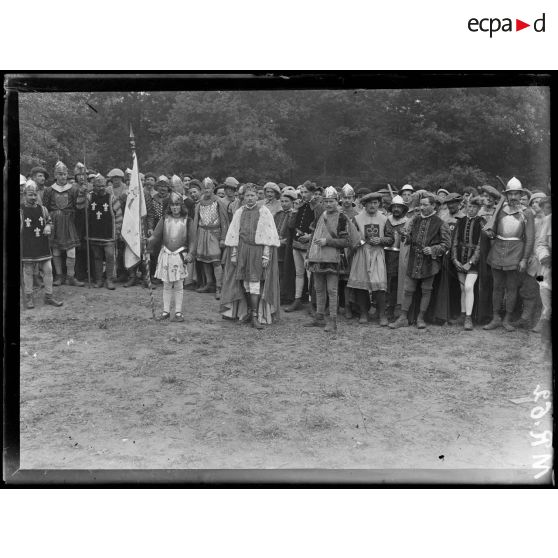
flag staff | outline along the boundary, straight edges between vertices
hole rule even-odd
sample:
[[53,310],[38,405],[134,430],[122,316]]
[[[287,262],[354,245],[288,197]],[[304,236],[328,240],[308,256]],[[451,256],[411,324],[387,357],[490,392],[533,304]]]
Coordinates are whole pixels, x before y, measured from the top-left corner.
[[130,124],[130,134],[129,138],[130,144],[130,148],[132,152],[132,168],[137,170],[138,198],[139,226],[139,230],[141,242],[141,249],[143,256],[146,282],[149,290],[152,316],[155,320],[155,307],[153,291],[150,274],[150,256],[147,252],[147,240],[144,234],[142,223],[141,206],[142,208],[141,200],[143,193],[143,189],[139,175],[139,168],[137,164],[133,165],[137,161],[135,138],[131,123]]

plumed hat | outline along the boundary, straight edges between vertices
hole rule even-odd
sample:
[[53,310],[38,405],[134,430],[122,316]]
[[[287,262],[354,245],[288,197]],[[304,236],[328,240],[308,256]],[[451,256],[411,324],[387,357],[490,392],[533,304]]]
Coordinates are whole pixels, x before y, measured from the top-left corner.
[[243,186],[243,194],[245,194],[249,191],[255,192],[257,193],[259,186],[253,183],[249,182],[250,183],[245,183]]
[[183,188],[183,183],[179,176],[178,177],[175,173],[171,178],[171,183],[174,188]]
[[45,178],[49,179],[49,174],[45,168],[41,166],[36,166],[31,169],[30,174],[32,177],[36,174],[40,173],[44,174]]
[[486,185],[481,186],[480,190],[486,193],[492,197],[497,200],[501,198],[501,193],[494,187],[490,185],[486,184]]
[[332,186],[329,186],[325,189],[324,194],[324,198],[326,199],[330,198],[337,199],[338,197],[338,193],[336,189]]
[[279,187],[276,183],[272,182],[268,182],[263,186],[264,190],[267,189],[271,189],[278,194],[282,193]]
[[215,185],[213,181],[210,177],[207,177],[203,179],[203,185],[206,186],[210,185],[214,187]]
[[483,198],[480,196],[473,196],[468,200],[469,205],[483,206]]
[[352,186],[348,183],[347,183],[342,187],[341,191],[344,196],[354,195],[355,192]]
[[236,189],[238,188],[239,182],[237,179],[231,176],[232,177],[227,177],[224,182],[225,187],[230,187]]
[[168,203],[175,204],[182,204],[183,202],[183,197],[179,194],[178,193],[173,191],[170,195],[170,202]]
[[444,203],[458,202],[462,201],[462,195],[454,192],[455,193],[449,193],[446,197],[444,201],[446,202]]
[[404,201],[402,197],[398,195],[397,195],[392,198],[391,203],[389,207],[389,209],[391,212],[394,205],[398,205],[404,208],[404,210],[405,214],[408,210],[408,206]]
[[505,192],[516,191],[523,191],[522,185],[520,181],[515,177],[512,177],[508,182],[506,186]]
[[288,197],[293,200],[295,200],[298,198],[298,194],[296,190],[293,188],[288,186],[284,188],[282,192],[282,196],[284,196]]
[[108,179],[109,178],[112,178],[117,177],[124,178],[124,174],[122,170],[117,168],[113,169],[107,174]]
[[86,168],[84,164],[80,162],[78,162],[75,166],[73,173],[75,177],[76,176],[82,174],[86,174],[87,172]]
[[55,164],[54,171],[55,173],[60,172],[66,172],[67,174],[68,169],[66,165],[63,162],[59,161]]

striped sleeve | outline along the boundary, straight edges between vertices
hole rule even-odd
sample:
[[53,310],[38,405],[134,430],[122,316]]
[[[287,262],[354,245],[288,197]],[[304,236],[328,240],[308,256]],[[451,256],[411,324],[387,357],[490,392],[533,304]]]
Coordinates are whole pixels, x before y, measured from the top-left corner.
[[121,232],[123,217],[122,209],[120,201],[116,196],[112,195],[112,206],[114,214],[115,222],[115,238],[118,238]]

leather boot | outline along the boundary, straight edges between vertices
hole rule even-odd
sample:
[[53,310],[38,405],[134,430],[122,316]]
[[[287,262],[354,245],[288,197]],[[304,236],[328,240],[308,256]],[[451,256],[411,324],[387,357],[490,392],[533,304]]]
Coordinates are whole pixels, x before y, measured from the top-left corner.
[[314,318],[311,322],[304,324],[303,323],[303,327],[319,327],[324,328],[326,324],[325,323],[324,315],[319,313],[316,313]]
[[259,329],[263,329],[264,326],[261,324],[258,318],[258,311],[260,299],[260,295],[250,293],[250,298],[252,313],[252,327]]
[[469,331],[473,330],[472,316],[465,316],[464,324],[463,328],[465,329],[463,330]]
[[512,314],[507,312],[505,315],[503,322],[502,320],[502,325],[507,332],[511,332],[516,330],[514,329],[516,329],[512,324],[511,316]]
[[420,329],[424,329],[426,328],[426,324],[424,320],[424,312],[422,311],[420,311],[417,318],[417,328]]
[[257,310],[252,310],[252,327],[259,330],[264,329],[264,327],[260,322],[258,318],[258,314]]
[[499,314],[495,313],[491,321],[483,327],[483,330],[492,330],[498,328],[502,326],[502,320]]
[[463,326],[465,323],[465,319],[466,317],[465,312],[461,312],[459,317],[452,319],[448,320],[449,325],[458,325]]
[[60,286],[66,283],[66,276],[64,275],[56,275],[53,281],[53,286]]
[[107,278],[106,281],[106,285],[107,289],[111,290],[115,290],[115,286],[112,280],[112,278]]
[[284,309],[285,312],[291,312],[299,310],[302,308],[302,302],[301,298],[295,298],[292,304],[291,304]]
[[67,284],[71,286],[82,287],[83,287],[85,283],[81,281],[80,281],[74,276],[68,276],[67,280]]
[[330,318],[327,323],[324,329],[325,332],[336,332],[337,330],[337,319],[336,317],[334,318]]
[[396,329],[402,327],[407,327],[409,326],[407,314],[407,311],[402,310],[397,320],[392,323],[389,324],[389,328],[394,329]]
[[136,285],[137,283],[137,278],[135,274],[136,273],[132,273],[126,282],[123,286],[126,288],[132,287]]
[[53,294],[46,294],[45,292],[44,301],[45,305],[51,305],[57,307],[63,306],[63,302],[54,299]]
[[25,297],[25,305],[26,309],[33,309],[34,307],[33,294],[26,294]]

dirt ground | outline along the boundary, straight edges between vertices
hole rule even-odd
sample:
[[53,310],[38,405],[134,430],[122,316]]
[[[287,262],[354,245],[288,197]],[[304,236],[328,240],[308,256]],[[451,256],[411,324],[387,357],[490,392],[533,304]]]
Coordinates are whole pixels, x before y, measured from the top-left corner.
[[[62,286],[54,291],[64,302],[62,309],[42,305],[42,291],[37,292],[35,310],[21,310],[21,469],[92,468],[185,468],[532,468],[533,456],[547,451],[531,447],[530,431],[550,430],[551,412],[535,427],[530,414],[536,403],[526,400],[537,386],[551,390],[551,365],[543,363],[540,336],[526,332],[482,331],[465,332],[458,326],[431,326],[423,332],[413,328],[391,331],[372,322],[364,327],[340,317],[338,335],[331,336],[319,329],[300,327],[309,319],[305,311],[282,315],[282,321],[261,331],[221,319],[214,295],[184,291],[185,323],[159,323],[151,320],[148,290],[138,287],[113,291]],[[157,312],[161,311],[162,293],[160,286],[155,292]]]

